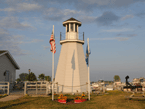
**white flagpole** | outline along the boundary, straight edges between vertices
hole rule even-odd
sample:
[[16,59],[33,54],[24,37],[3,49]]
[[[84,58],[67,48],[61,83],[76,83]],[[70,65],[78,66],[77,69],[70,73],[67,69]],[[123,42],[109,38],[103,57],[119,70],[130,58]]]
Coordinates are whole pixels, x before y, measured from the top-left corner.
[[[90,76],[89,63],[89,54],[88,56],[88,100],[90,100]],[[88,54],[90,52],[89,47],[89,38],[87,39],[88,45]]]
[[[54,50],[52,53],[52,100],[54,100]],[[54,36],[54,24],[53,26],[53,38]]]

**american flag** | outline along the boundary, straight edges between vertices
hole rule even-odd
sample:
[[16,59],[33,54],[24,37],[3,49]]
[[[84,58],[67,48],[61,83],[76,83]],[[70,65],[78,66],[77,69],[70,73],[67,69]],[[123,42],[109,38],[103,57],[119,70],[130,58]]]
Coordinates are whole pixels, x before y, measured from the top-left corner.
[[54,35],[52,32],[49,42],[51,46],[51,47],[50,51],[54,53],[56,52],[55,42]]

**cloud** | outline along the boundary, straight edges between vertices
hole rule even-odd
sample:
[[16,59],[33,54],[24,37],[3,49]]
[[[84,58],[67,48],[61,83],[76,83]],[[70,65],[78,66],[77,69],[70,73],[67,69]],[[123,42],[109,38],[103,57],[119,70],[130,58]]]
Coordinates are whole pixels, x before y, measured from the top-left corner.
[[116,35],[118,36],[122,36],[133,37],[137,36],[137,34],[124,34],[120,33]]
[[2,50],[6,50],[10,51],[11,54],[19,56],[21,55],[25,55],[30,54],[20,48],[19,45],[21,44],[32,43],[36,43],[44,41],[40,39],[34,39],[28,42],[27,41],[23,41],[24,36],[20,35],[10,35],[9,32],[4,29],[0,28],[0,49]]
[[143,27],[139,25],[136,27],[141,28]]
[[97,18],[97,17],[90,16],[82,15],[83,16],[79,16],[78,19],[81,19],[79,20],[83,23],[94,23]]
[[63,6],[66,5],[70,5],[70,4],[74,6],[77,10],[86,11],[88,12],[89,11],[93,9],[100,8],[104,9],[109,8],[114,8],[112,9],[116,8],[127,7],[132,4],[136,3],[140,3],[140,2],[144,3],[144,0],[70,0],[72,1],[68,0],[40,0],[42,1],[38,0],[32,0],[35,1],[37,3],[42,4],[47,6],[48,5],[59,5]]
[[10,33],[6,32],[8,31],[1,28],[0,29],[0,35],[6,35]]
[[1,11],[5,11],[10,12],[15,11],[19,12],[24,11],[37,11],[41,9],[44,10],[49,7],[51,6],[51,7],[55,6],[53,7],[60,7],[61,5],[61,10],[65,5],[65,9],[68,8],[69,8],[69,6],[76,8],[76,10],[88,12],[90,12],[94,9],[101,8],[101,9],[105,9],[112,8],[112,9],[117,8],[127,7],[132,4],[137,3],[144,3],[144,0],[70,0],[72,1],[68,0],[6,0],[2,1],[2,0],[0,2],[3,4],[5,4],[9,6],[9,8],[0,9]]
[[51,8],[47,8],[49,9],[45,10],[43,14],[44,14],[44,18],[48,20],[55,21],[60,21],[65,20],[73,16],[75,18],[80,20],[81,22],[86,23],[93,23],[96,19],[97,17],[90,16],[86,13],[82,11],[73,10],[69,9],[65,9]]
[[34,39],[29,43],[35,43],[44,41],[45,40],[38,39]]
[[90,5],[94,5],[99,7],[100,6],[105,6],[109,7],[112,6],[112,8],[115,7],[121,7],[130,5],[137,2],[144,2],[144,0],[136,0],[138,1],[134,0],[81,0],[82,2],[87,4]]
[[21,24],[18,20],[18,18],[14,17],[5,17],[1,19],[0,20],[0,27],[3,28],[8,28],[6,29],[11,28],[20,29],[33,28],[30,24],[22,23]]
[[12,5],[11,4],[9,8],[0,9],[0,11],[5,11],[10,12],[15,11],[19,12],[26,11],[31,11],[38,10],[42,8],[43,7],[38,4],[25,3],[23,2],[24,3],[20,3],[16,4],[18,3]]
[[0,49],[2,50],[6,50],[11,51],[9,52],[13,55],[19,56],[22,55],[26,55],[29,53],[26,53],[22,50],[20,48],[15,42],[7,41],[9,42],[5,41],[3,42],[1,41],[0,40],[1,45],[0,43]]
[[0,9],[0,11],[4,11],[11,12],[16,10],[13,8],[3,8],[5,9]]
[[129,37],[114,37],[112,38],[90,38],[90,40],[112,40],[125,41],[129,39]]
[[41,6],[37,4],[23,3],[19,3],[18,5],[17,3],[17,8],[15,9],[23,11],[29,11],[38,10],[42,7]]
[[43,42],[45,40],[39,39],[33,39],[30,41],[20,41],[16,43],[23,44],[30,43],[34,43]]
[[11,37],[8,32],[7,30],[0,28],[0,41],[4,41],[10,39],[11,39]]
[[83,2],[89,4],[90,5],[94,4],[101,5],[106,5],[110,3],[110,5],[113,0],[109,1],[111,0],[103,0],[105,1],[99,0],[88,0],[90,1],[86,0],[82,0]]
[[51,36],[49,35],[43,34],[39,34],[39,36]]
[[135,15],[142,18],[145,17],[145,12],[143,10],[143,12],[137,14]]
[[43,46],[44,50],[45,50],[51,47],[49,46]]
[[27,41],[23,41],[24,37],[25,36],[19,35],[12,35],[5,29],[0,28],[0,49],[3,50],[7,50],[11,52],[11,54],[19,56],[20,55],[26,55],[30,53],[26,53],[28,52],[23,50],[19,47],[20,45],[21,44],[32,43],[36,43],[44,41],[40,39],[34,39],[28,42]]
[[117,39],[119,41],[125,41],[129,39],[129,37],[115,37],[115,39]]
[[62,9],[64,10],[60,9],[54,8],[50,8],[45,11],[44,12],[45,19],[56,21],[60,21],[65,20],[70,17],[74,16],[74,17],[80,14],[82,12],[79,11],[67,9]]
[[137,36],[137,34],[127,34],[128,37],[133,37]]
[[19,46],[19,43],[20,39],[24,36],[16,35],[10,35],[8,31],[4,29],[0,28],[0,49],[2,50],[6,50],[10,51],[11,54],[16,55],[25,55],[28,53],[24,53],[23,50],[21,50]]
[[135,15],[127,15],[123,17],[122,16],[121,20],[125,20],[131,18],[135,17],[133,16]]
[[122,29],[114,29],[106,30],[102,30],[102,32],[122,32],[133,31],[133,29],[128,28],[124,28]]
[[90,40],[115,40],[115,38],[90,38]]
[[109,12],[104,12],[101,16],[96,19],[97,24],[100,25],[105,26],[110,25],[114,22],[120,19],[119,18],[119,17],[114,14],[115,13]]
[[24,37],[21,35],[14,35],[13,37],[17,39],[20,39]]
[[[120,18],[120,17],[111,12],[105,12],[101,15],[103,16],[97,17],[89,16],[90,13],[91,15],[93,11],[91,10],[98,8],[104,8],[102,9],[108,8],[112,8],[116,7],[117,8],[127,6],[138,2],[142,2],[145,0],[135,0],[137,1],[131,0],[78,0],[80,1],[76,0],[71,1],[67,0],[40,0],[42,1],[36,0],[30,0],[32,1],[24,0],[6,0],[6,2],[2,2],[2,3],[6,3],[8,7],[1,9],[0,10],[0,11],[15,12],[30,11],[34,11],[38,12],[40,9],[43,14],[45,19],[53,21],[61,21],[73,16],[73,17],[80,18],[81,21],[85,23],[91,23],[94,21],[96,21],[98,25],[102,25],[104,26],[112,24],[114,22],[119,20]],[[130,18],[133,18],[133,15],[127,15],[123,17],[120,19],[123,20]],[[74,9],[74,7],[77,8],[73,10],[71,9],[66,9],[70,7],[68,6],[71,5]],[[64,5],[67,8],[63,9],[63,7]],[[60,8],[59,8],[61,4],[62,7]],[[87,11],[87,16],[86,14]]]

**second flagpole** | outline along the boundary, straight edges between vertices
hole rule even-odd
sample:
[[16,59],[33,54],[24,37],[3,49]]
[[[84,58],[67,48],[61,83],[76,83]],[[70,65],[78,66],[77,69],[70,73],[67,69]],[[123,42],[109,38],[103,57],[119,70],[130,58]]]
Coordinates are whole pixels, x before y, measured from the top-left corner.
[[[52,53],[52,100],[54,100],[54,50]],[[53,26],[53,38],[54,36],[54,24]]]
[[[88,100],[90,100],[90,75],[89,62],[89,54],[88,56]],[[88,47],[88,52],[90,52],[89,47],[89,38],[87,39]]]

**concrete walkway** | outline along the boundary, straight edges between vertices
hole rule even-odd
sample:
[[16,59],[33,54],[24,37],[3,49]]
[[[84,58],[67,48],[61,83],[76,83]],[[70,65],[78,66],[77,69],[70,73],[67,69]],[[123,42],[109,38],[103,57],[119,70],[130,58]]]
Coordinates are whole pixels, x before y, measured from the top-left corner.
[[0,102],[10,101],[11,100],[15,100],[21,97],[24,97],[21,95],[10,95],[3,98],[0,98]]

